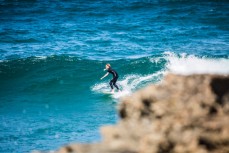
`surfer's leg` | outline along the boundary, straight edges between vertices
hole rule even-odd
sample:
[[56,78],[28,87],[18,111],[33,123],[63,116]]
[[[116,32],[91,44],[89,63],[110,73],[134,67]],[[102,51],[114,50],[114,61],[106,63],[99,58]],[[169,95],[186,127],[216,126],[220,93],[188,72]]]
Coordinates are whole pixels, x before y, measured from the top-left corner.
[[120,90],[118,86],[117,87],[116,82],[118,78],[114,78],[113,81],[114,79],[113,84],[118,90]]
[[111,89],[113,90],[113,80],[114,79],[110,80],[109,84],[110,84]]

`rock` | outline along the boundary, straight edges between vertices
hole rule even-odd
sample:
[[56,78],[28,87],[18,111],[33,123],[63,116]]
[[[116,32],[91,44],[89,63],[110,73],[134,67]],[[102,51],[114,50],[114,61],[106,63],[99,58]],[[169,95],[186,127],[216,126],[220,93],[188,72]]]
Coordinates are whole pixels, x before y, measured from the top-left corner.
[[165,78],[161,84],[149,86],[137,92],[132,95],[121,100],[118,109],[120,120],[117,125],[102,127],[101,131],[103,138],[103,142],[96,144],[73,144],[62,148],[55,153],[68,153],[72,152],[79,153],[229,153],[229,76],[207,75],[196,75],[184,76],[169,74]]

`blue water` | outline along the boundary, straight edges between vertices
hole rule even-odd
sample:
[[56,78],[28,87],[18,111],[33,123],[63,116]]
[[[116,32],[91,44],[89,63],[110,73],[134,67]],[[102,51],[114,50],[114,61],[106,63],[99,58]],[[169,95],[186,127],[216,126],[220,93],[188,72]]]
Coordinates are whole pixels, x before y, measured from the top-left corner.
[[[200,2],[194,1],[185,1],[167,0],[163,1],[153,0],[106,0],[102,1],[90,0],[66,1],[30,0],[16,1],[0,0],[0,152],[29,152],[33,150],[52,150],[69,143],[76,142],[84,143],[100,141],[99,127],[108,124],[114,124],[118,119],[116,108],[119,98],[151,83],[159,83],[167,72],[186,74],[195,73],[210,73],[229,74],[229,2],[212,0]],[[109,87],[108,83],[111,76],[101,81],[100,79],[104,74],[103,68],[106,63],[110,63],[118,72],[120,76],[118,83],[123,92],[119,94],[111,95],[103,94]]]

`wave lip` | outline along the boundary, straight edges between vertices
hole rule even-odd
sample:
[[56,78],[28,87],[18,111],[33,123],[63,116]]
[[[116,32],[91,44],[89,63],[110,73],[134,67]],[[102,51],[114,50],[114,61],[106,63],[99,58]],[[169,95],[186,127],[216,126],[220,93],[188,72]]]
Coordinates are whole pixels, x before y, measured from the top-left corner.
[[229,59],[225,58],[216,58],[198,57],[193,55],[189,55],[185,54],[186,53],[176,55],[176,54],[170,52],[166,52],[165,55],[167,62],[166,68],[168,69],[168,72],[185,75],[196,74],[215,74],[228,75],[229,73]]

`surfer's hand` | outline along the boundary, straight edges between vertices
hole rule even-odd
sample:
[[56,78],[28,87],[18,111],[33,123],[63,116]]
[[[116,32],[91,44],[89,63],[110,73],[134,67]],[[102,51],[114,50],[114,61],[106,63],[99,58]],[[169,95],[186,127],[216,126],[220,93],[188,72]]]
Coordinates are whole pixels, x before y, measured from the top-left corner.
[[103,78],[100,78],[101,81]]

